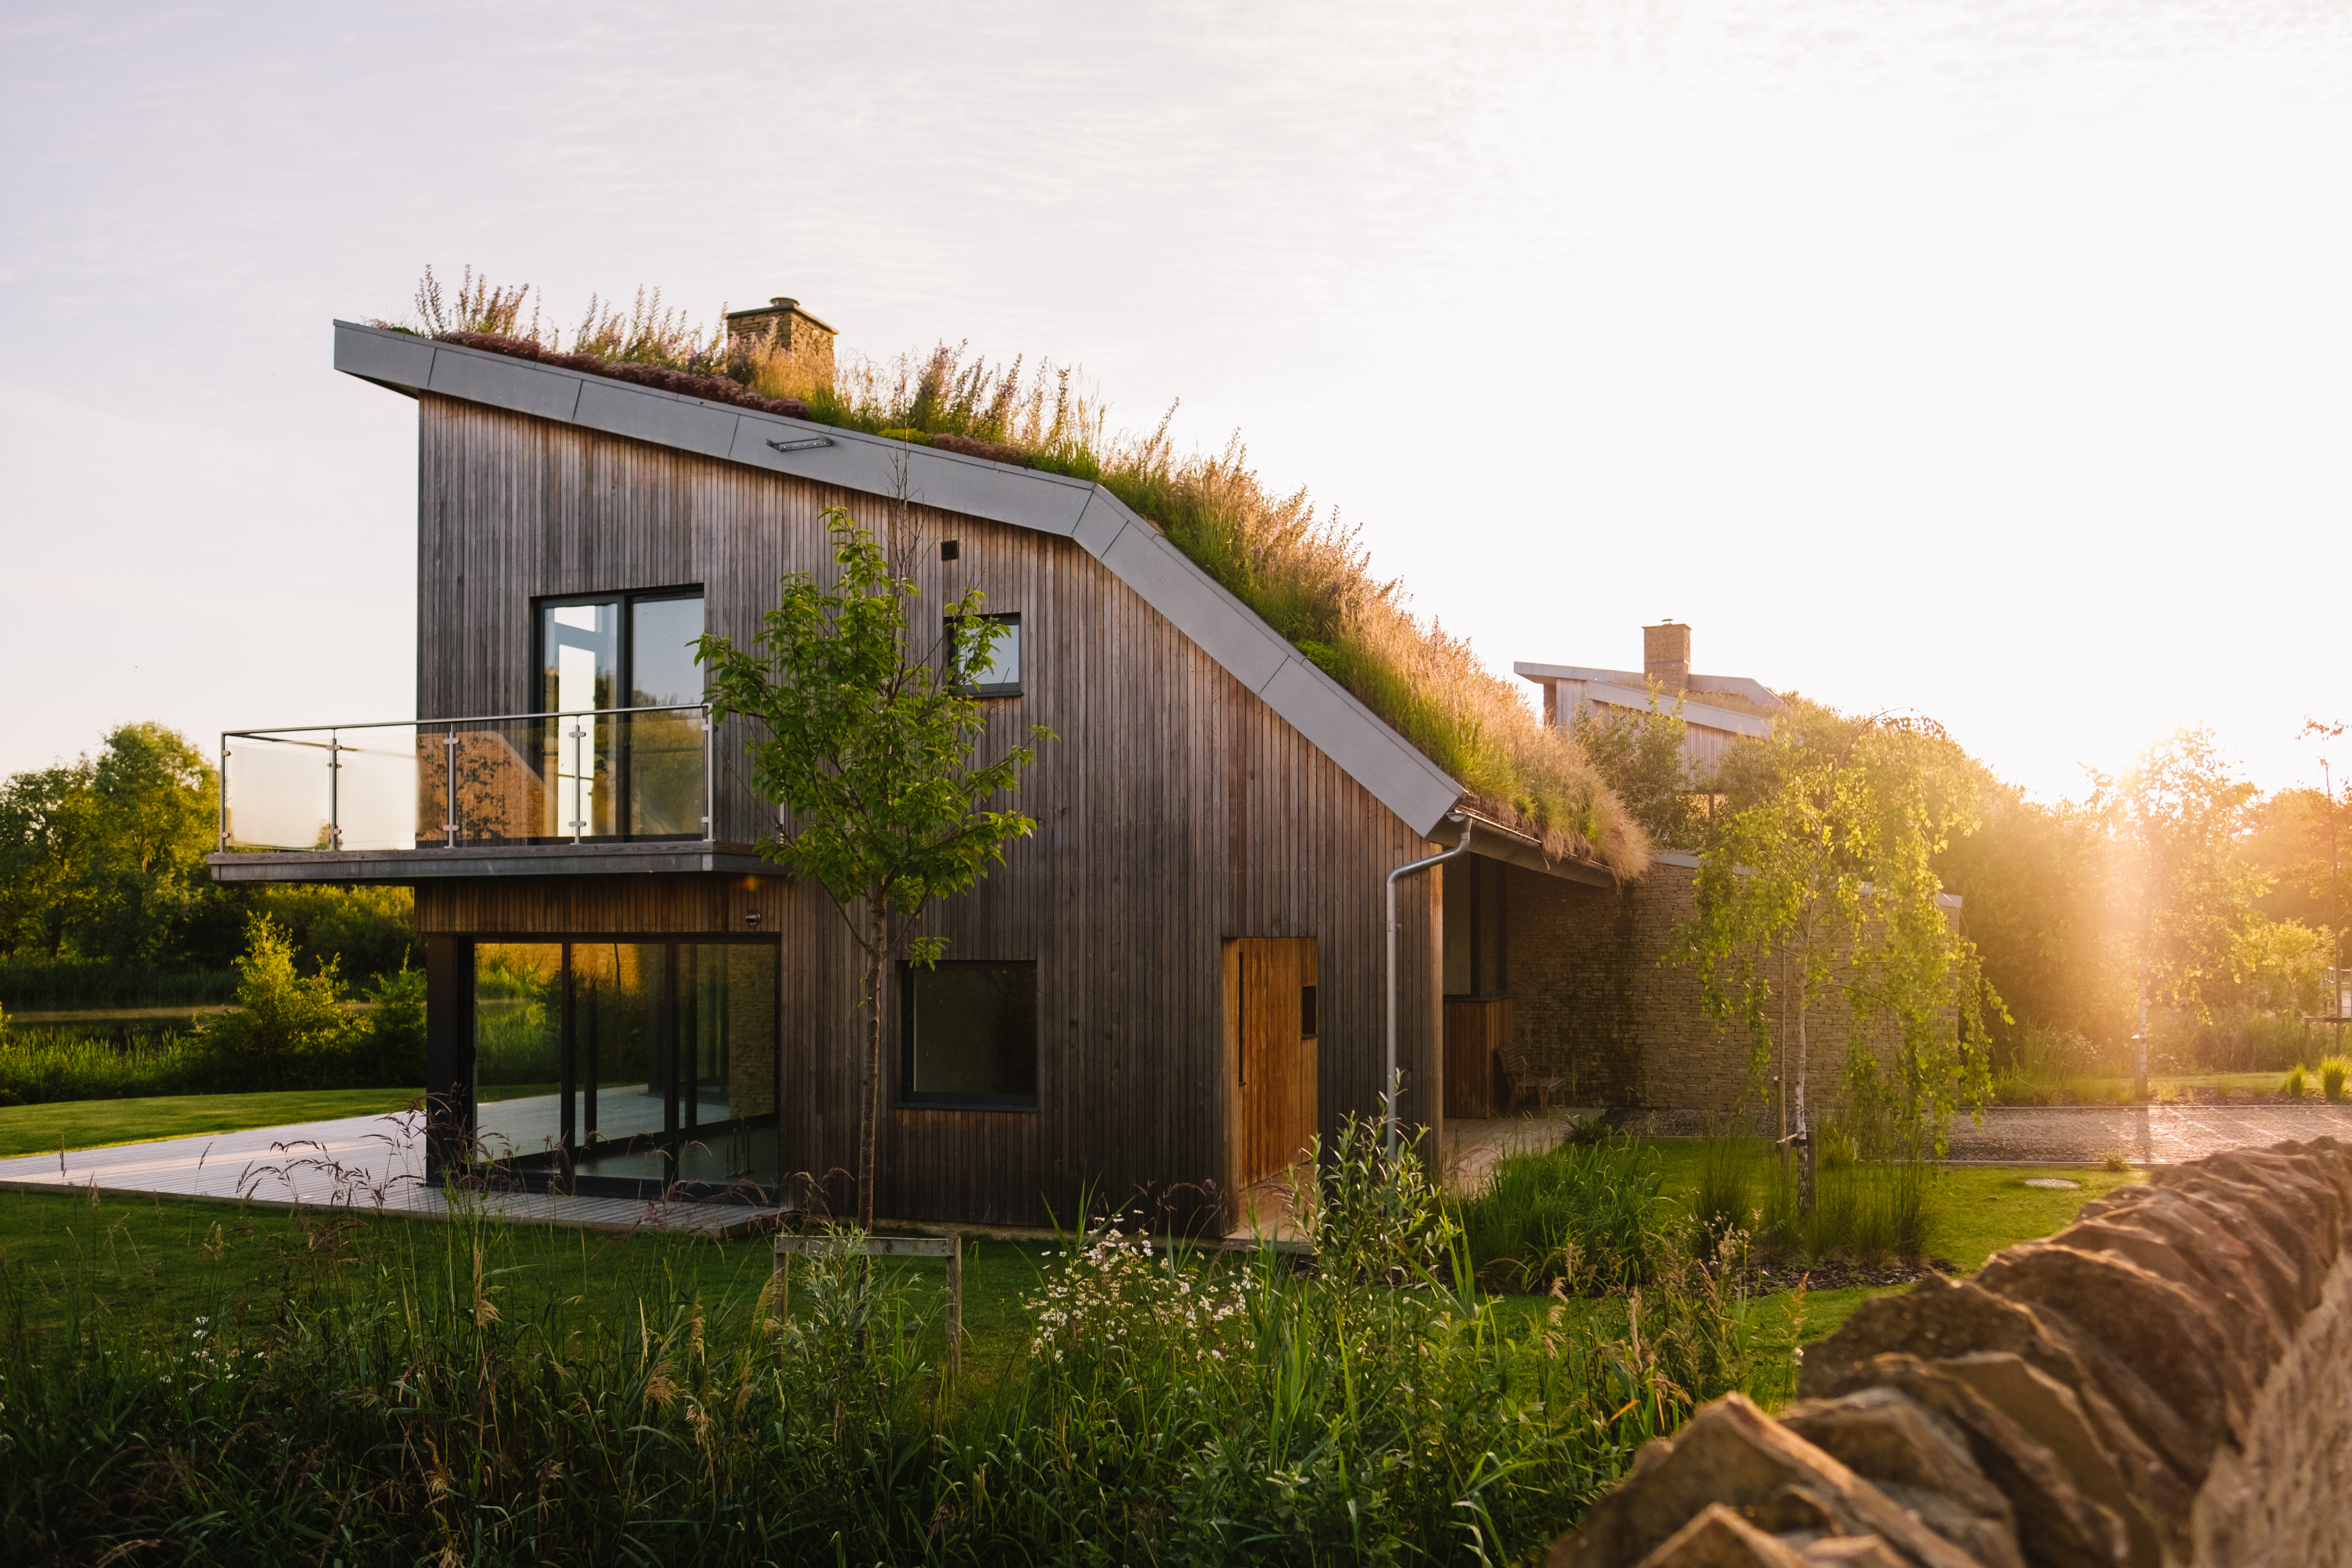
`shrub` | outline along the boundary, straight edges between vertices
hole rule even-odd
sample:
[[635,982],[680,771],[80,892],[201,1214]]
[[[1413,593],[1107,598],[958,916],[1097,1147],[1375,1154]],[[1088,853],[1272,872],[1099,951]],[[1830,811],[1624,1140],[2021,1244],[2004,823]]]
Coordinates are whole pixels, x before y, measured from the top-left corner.
[[2307,1069],[2303,1063],[2296,1063],[2286,1075],[2280,1092],[2287,1098],[2299,1101],[2307,1097],[2309,1091]]
[[2346,1058],[2329,1055],[2319,1062],[2319,1078],[2322,1095],[2326,1101],[2335,1102],[2344,1099],[2348,1063]]
[[289,934],[268,915],[256,914],[248,919],[248,950],[237,966],[240,976],[236,1009],[207,1020],[198,1032],[198,1042],[216,1082],[266,1090],[313,1087],[345,1077],[353,1054],[354,1022],[342,1005],[343,987],[337,962],[331,961],[310,977],[298,975]]

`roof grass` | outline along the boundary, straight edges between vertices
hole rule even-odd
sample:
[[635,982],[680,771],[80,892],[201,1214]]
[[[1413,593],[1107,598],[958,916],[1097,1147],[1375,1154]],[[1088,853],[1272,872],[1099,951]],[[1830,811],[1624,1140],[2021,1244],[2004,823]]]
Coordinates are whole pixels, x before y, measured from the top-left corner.
[[1163,533],[1208,573],[1462,785],[1475,810],[1541,841],[1548,854],[1599,861],[1623,877],[1640,877],[1651,862],[1650,840],[1567,731],[1544,726],[1514,681],[1487,671],[1465,641],[1412,612],[1401,580],[1378,578],[1354,528],[1316,510],[1305,488],[1279,495],[1259,479],[1237,434],[1222,452],[1178,453],[1168,434],[1174,405],[1149,434],[1108,431],[1106,407],[1068,365],[990,362],[960,345],[881,361],[854,357],[820,385],[790,355],[701,328],[641,288],[628,315],[597,298],[570,338],[525,311],[530,287],[495,288],[470,271],[452,298],[427,270],[413,320],[380,325],[826,424],[1098,482]]

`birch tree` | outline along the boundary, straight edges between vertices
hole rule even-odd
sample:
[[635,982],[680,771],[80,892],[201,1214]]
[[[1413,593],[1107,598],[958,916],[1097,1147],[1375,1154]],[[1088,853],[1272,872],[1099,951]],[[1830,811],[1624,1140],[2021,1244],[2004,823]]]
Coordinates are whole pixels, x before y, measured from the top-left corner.
[[[988,803],[1017,788],[1019,770],[1034,760],[1034,746],[1013,746],[992,760],[974,763],[975,743],[987,724],[982,706],[963,689],[989,667],[999,628],[981,617],[982,595],[973,588],[945,607],[940,637],[926,641],[909,631],[909,603],[919,596],[907,560],[896,561],[841,507],[824,513],[839,575],[828,588],[805,572],[790,573],[751,651],[711,634],[700,639],[697,658],[708,667],[714,720],[742,715],[766,732],[750,747],[752,788],[782,809],[780,831],[759,842],[761,856],[820,884],[835,902],[864,960],[857,1224],[872,1227],[881,1075],[883,984],[894,958],[928,967],[942,954],[944,938],[913,935],[931,903],[970,888],[1003,858],[1006,844],[1035,831],[1032,818]],[[1030,727],[1032,742],[1054,738],[1046,728]]]
[[[1932,722],[1878,717],[1855,723],[1816,712],[1817,724],[1783,723],[1748,773],[1772,782],[1721,824],[1700,861],[1694,917],[1678,931],[1677,953],[1698,969],[1706,1008],[1719,1022],[1745,1027],[1752,1040],[1752,1072],[1760,1080],[1773,1046],[1769,1017],[1784,986],[1795,1031],[1792,1088],[1801,1209],[1812,1209],[1817,1173],[1812,1099],[1811,1010],[1828,1004],[1844,1027],[1846,1085],[1857,1097],[1884,1099],[1907,1153],[1942,1152],[1944,1124],[1958,1108],[1979,1109],[1990,1092],[1985,1016],[2000,1009],[1971,945],[1937,901],[1943,889],[1931,862],[1950,835],[1971,826],[1968,779],[1945,761],[1957,751]],[[1883,1023],[1897,1035],[1894,1084],[1885,1083],[1869,1037]]]

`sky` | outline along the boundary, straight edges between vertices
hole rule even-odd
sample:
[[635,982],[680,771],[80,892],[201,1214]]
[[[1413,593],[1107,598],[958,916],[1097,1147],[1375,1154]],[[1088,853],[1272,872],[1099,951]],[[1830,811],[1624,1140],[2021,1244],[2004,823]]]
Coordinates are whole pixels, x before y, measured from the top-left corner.
[[2352,543],[2352,8],[2335,0],[1645,3],[1246,5],[59,5],[16,0],[0,20],[0,773],[79,754],[117,722],[155,717],[213,745],[219,730],[414,715],[415,406],[331,370],[331,319],[403,317],[425,266],[531,285],[558,321],[645,284],[700,318],[789,294],[877,359],[944,341],[1079,365],[1123,425],[1151,426],[1173,402],[1180,441],[1220,448],[1238,431],[1264,477],[1339,510],[1387,575],[1485,659],[1638,667],[1643,622],[1689,622],[1699,671],[1746,675],[1853,710],[1920,712],[2038,798],[2072,796],[2175,726],[2203,724],[2266,789],[2317,779],[2305,718],[2352,719],[2346,591]]

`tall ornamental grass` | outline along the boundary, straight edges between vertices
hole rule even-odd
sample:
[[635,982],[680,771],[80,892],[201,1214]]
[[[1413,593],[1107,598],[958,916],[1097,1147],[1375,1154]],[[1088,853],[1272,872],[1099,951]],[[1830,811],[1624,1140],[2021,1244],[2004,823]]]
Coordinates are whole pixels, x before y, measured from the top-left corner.
[[1832,1123],[1816,1128],[1822,1144],[1814,1209],[1809,1215],[1799,1208],[1795,1172],[1763,1140],[1722,1134],[1707,1141],[1701,1157],[1699,1181],[1692,1198],[1693,1214],[1702,1228],[1716,1235],[1744,1230],[1758,1252],[1816,1260],[1835,1256],[1862,1260],[1924,1258],[1927,1249],[1934,1206],[1933,1168],[1919,1159],[1864,1158]]
[[1506,1155],[1457,1210],[1468,1253],[1479,1279],[1493,1287],[1524,1291],[1547,1290],[1556,1283],[1573,1292],[1626,1289],[1653,1280],[1680,1241],[1681,1207],[1663,1194],[1663,1171],[1656,1151],[1632,1138],[1613,1138]]
[[766,1292],[705,1302],[651,1280],[627,1305],[592,1289],[519,1291],[526,1254],[499,1225],[469,1214],[441,1228],[384,1228],[380,1253],[354,1247],[352,1227],[319,1224],[316,1245],[289,1248],[281,1291],[232,1301],[168,1333],[139,1332],[96,1308],[70,1273],[42,1277],[52,1310],[35,1320],[22,1309],[30,1281],[11,1277],[0,1361],[0,1557],[16,1562],[474,1563],[1506,1563],[1567,1529],[1642,1443],[1755,1371],[1734,1310],[1701,1274],[1672,1273],[1589,1312],[1557,1300],[1543,1317],[1505,1316],[1472,1285],[1459,1239],[1411,1158],[1387,1166],[1374,1127],[1357,1126],[1328,1155],[1315,1265],[1278,1251],[1206,1255],[1107,1225],[1068,1237],[1024,1303],[1028,1340],[1001,1376],[947,1381],[932,1347],[936,1293],[845,1255],[795,1263],[789,1321],[775,1323]]

